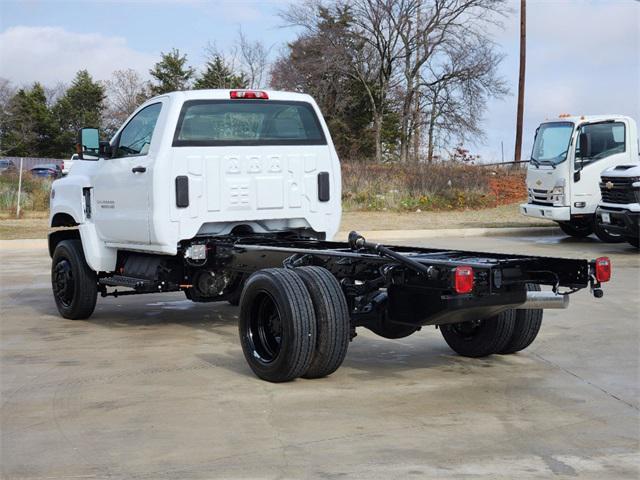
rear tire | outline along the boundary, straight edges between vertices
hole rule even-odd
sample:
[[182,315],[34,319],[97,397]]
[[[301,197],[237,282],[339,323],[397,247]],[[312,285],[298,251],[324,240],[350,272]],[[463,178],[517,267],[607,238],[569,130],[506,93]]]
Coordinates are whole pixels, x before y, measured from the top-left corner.
[[515,310],[507,310],[489,319],[442,325],[440,329],[445,340],[452,350],[460,355],[468,357],[484,357],[501,351],[505,348],[512,336],[514,330],[515,316]]
[[613,234],[609,232],[597,222],[597,219],[596,219],[593,226],[594,232],[598,239],[606,243],[621,243],[625,241],[625,237],[619,234]]
[[97,275],[87,264],[83,251],[81,241],[77,239],[68,239],[58,243],[53,254],[51,276],[53,295],[58,310],[62,317],[75,320],[89,318],[94,311],[97,299]]
[[251,369],[259,378],[271,382],[284,382],[292,380],[304,374],[310,367],[316,339],[316,323],[311,297],[302,279],[292,271],[278,268],[260,270],[251,275],[244,286],[240,302],[239,335],[245,358]]
[[350,318],[348,306],[343,291],[335,277],[327,269],[317,266],[305,266],[294,270],[304,282],[311,296],[316,320],[316,339],[315,348],[309,368],[302,376],[309,379],[325,377],[336,371],[342,363],[346,355],[350,339]]
[[559,223],[559,227],[566,235],[578,238],[583,238],[587,237],[593,233],[593,225],[590,223],[561,222]]
[[[526,348],[534,341],[538,334],[540,329],[543,316],[543,309],[515,309],[515,322],[513,332],[509,342],[498,353],[505,354],[511,354],[522,350]],[[535,284],[527,284],[526,286],[528,291],[541,291],[540,285]]]

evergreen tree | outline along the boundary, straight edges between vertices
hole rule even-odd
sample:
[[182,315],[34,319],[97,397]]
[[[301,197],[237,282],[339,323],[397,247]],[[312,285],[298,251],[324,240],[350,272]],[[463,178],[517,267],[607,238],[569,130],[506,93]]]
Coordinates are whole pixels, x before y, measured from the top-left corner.
[[77,132],[80,128],[87,127],[97,128],[101,126],[102,113],[105,107],[105,91],[103,85],[93,80],[90,74],[86,70],[82,70],[77,73],[71,85],[57,102],[54,107],[55,116],[59,124],[59,135],[56,143],[59,155],[65,156],[73,152],[73,147],[76,141]]
[[174,91],[184,90],[188,88],[195,71],[192,67],[187,66],[187,55],[181,55],[179,49],[173,49],[168,53],[163,53],[160,61],[156,63],[150,71],[151,76],[155,78],[155,83],[150,84],[150,90],[153,95],[158,95]]
[[194,81],[194,89],[219,89],[242,88],[247,88],[248,82],[243,73],[236,74],[226,65],[224,61],[219,55],[215,55],[212,59],[207,62],[205,71]]
[[3,155],[45,157],[52,156],[56,154],[54,142],[57,131],[56,125],[52,113],[47,104],[46,92],[41,84],[35,83],[31,89],[22,88],[9,100],[6,111],[2,113],[0,132],[0,151]]

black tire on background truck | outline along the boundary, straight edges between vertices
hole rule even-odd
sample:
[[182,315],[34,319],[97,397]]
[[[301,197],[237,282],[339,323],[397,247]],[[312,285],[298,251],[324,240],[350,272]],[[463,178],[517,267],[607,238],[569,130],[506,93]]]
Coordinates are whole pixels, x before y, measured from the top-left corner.
[[316,342],[311,364],[308,369],[302,376],[306,378],[320,378],[331,374],[337,370],[342,363],[346,355],[350,339],[350,316],[347,302],[339,282],[327,269],[316,266],[304,266],[294,270],[304,282],[311,296],[316,318]]
[[87,264],[83,251],[81,241],[77,239],[68,239],[58,243],[53,254],[51,276],[54,299],[59,312],[66,319],[85,319],[91,316],[95,308],[97,297],[97,275]]
[[249,277],[244,287],[240,301],[239,335],[245,358],[253,372],[261,379],[272,382],[284,382],[292,380],[304,374],[311,364],[316,338],[316,322],[311,297],[302,279],[293,271],[280,268],[258,270]]
[[613,234],[608,231],[598,223],[597,218],[594,222],[594,232],[598,239],[606,243],[621,243],[625,241],[625,236],[618,234]]
[[567,235],[578,238],[583,238],[587,237],[593,233],[593,225],[589,222],[580,223],[572,222],[558,222],[561,230]]
[[[499,353],[504,354],[511,354],[522,350],[526,348],[534,341],[538,334],[540,329],[543,316],[543,309],[522,309],[520,310],[515,310],[515,322],[512,335],[508,343],[501,349]],[[540,285],[535,284],[527,284],[526,286],[528,291],[541,291]]]
[[460,355],[468,357],[482,357],[501,352],[507,345],[513,335],[515,320],[515,310],[508,310],[488,319],[443,325],[439,327],[445,340],[452,350]]
[[626,237],[626,241],[630,244],[637,249],[640,249],[640,238],[638,237]]

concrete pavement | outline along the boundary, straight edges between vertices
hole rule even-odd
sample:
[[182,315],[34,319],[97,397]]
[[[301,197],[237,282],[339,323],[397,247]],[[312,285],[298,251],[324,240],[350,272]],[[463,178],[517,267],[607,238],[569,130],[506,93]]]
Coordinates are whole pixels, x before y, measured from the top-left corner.
[[[639,386],[640,330],[640,256],[625,245],[606,245],[593,241],[563,240],[552,235],[525,237],[465,237],[396,239],[398,243],[559,256],[596,257],[607,253],[613,259],[614,277],[599,301],[583,291],[573,296],[569,311],[548,310],[539,338],[522,354],[471,360],[454,355],[433,327],[398,341],[384,340],[360,328],[342,367],[330,378],[275,385],[256,380],[243,359],[237,335],[237,310],[225,304],[191,304],[180,294],[99,299],[95,315],[88,321],[69,321],[58,317],[50,291],[48,254],[40,244],[2,245],[0,348],[0,458],[2,478],[110,478],[121,479],[296,478],[637,478],[640,474],[640,390]],[[369,239],[393,242],[389,236]]]

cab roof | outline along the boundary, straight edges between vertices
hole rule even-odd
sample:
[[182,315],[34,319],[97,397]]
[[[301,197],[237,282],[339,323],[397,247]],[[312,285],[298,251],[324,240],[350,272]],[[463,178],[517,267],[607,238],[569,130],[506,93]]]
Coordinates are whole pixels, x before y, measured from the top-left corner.
[[314,103],[313,99],[310,95],[302,93],[260,89],[203,89],[201,90],[194,90],[176,91],[154,97],[154,98],[167,97],[167,96],[175,99],[184,101],[189,100],[227,100],[231,99],[231,92],[263,92],[267,94],[269,100],[278,100],[301,101]]

